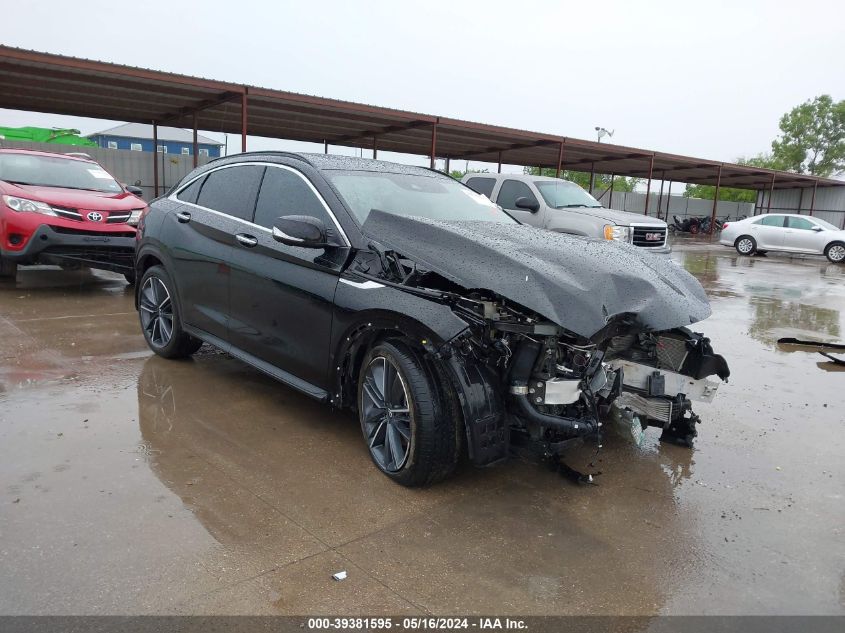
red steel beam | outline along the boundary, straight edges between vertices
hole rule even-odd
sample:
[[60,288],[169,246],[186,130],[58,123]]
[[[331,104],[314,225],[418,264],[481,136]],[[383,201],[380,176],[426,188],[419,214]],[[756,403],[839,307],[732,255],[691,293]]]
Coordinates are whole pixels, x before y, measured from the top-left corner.
[[247,92],[244,90],[241,100],[241,122],[242,144],[242,152],[247,152],[247,141],[248,119],[248,113]]
[[192,149],[193,159],[193,166],[195,169],[198,165],[198,143],[197,120],[197,114],[195,111],[193,114],[193,145]]
[[432,124],[431,139],[430,164],[430,168],[433,169],[435,168],[436,153],[437,129],[437,121],[435,120]]
[[153,129],[153,150],[152,154],[153,160],[154,195],[154,198],[159,196],[159,181],[158,158],[157,150],[158,140],[158,130],[157,121],[152,121]]
[[812,216],[814,212],[814,209],[816,193],[818,182],[816,182],[818,181],[814,182],[813,191],[811,199],[810,211],[809,215]]
[[716,185],[715,188],[714,197],[711,215],[711,220],[709,228],[709,235],[712,237],[715,225],[720,189],[722,169],[720,164],[717,171]]
[[649,208],[650,190],[652,181],[654,162],[654,155],[652,154],[650,158],[648,174],[647,190],[646,194],[644,215],[648,215]]
[[767,209],[766,213],[768,214],[770,212],[772,195],[773,195],[775,181],[776,177],[775,174],[772,174],[771,182],[768,200],[767,203]]
[[563,159],[564,144],[562,140],[559,144],[558,160],[557,165],[555,177],[560,179]]

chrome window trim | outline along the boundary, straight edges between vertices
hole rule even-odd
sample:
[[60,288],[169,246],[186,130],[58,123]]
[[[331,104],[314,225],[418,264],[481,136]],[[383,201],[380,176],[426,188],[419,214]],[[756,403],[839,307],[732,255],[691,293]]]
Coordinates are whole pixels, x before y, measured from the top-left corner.
[[215,171],[239,166],[256,165],[276,168],[292,172],[301,178],[320,202],[331,219],[344,243],[340,247],[351,247],[351,242],[331,209],[323,197],[307,177],[298,170],[289,166],[265,161],[246,161],[219,166],[202,173],[193,178],[171,194],[166,199],[197,208],[249,225],[272,235],[272,230],[249,221],[200,205],[179,199],[178,195],[197,180]]

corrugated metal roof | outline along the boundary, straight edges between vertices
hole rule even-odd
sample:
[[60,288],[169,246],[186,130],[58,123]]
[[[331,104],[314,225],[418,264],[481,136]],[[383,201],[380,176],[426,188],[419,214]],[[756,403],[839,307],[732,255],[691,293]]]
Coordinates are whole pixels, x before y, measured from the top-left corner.
[[621,146],[344,101],[127,66],[0,46],[0,107],[14,109],[117,120],[143,124],[158,123],[192,128],[195,116],[198,129],[241,134],[243,122],[241,103],[247,102],[246,132],[250,135],[368,148],[428,156],[436,134],[436,156],[534,166],[571,169],[624,176],[646,177],[698,184],[715,184],[719,173],[722,186],[755,189],[830,186],[844,186],[841,181]]
[[[101,135],[125,138],[152,139],[153,137],[151,124],[128,123],[87,135],[90,138]],[[193,143],[193,130],[170,127],[159,127],[157,134],[159,141],[167,141],[189,143]],[[222,147],[222,143],[214,139],[197,134],[198,144],[211,145]]]

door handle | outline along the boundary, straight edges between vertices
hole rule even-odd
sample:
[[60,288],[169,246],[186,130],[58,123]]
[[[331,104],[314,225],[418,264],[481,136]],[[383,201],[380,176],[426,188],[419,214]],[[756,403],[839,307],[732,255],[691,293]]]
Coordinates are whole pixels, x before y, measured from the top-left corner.
[[253,247],[257,245],[257,238],[247,234],[240,233],[235,235],[236,240],[242,245],[249,248]]
[[191,219],[191,215],[189,212],[181,211],[176,213],[177,220],[181,223],[186,223],[190,221]]

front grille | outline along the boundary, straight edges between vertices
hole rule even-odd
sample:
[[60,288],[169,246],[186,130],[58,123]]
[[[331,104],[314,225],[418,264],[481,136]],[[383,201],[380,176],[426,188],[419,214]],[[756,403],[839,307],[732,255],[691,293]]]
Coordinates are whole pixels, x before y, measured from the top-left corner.
[[[634,246],[643,247],[661,247],[665,245],[667,229],[666,227],[648,227],[634,226],[633,231],[632,242]],[[657,239],[653,239],[656,235]]]
[[65,208],[53,206],[51,206],[54,212],[61,217],[73,220],[82,221],[82,215],[77,211],[69,208]]
[[135,237],[135,232],[131,231],[106,232],[102,231],[94,231],[54,226],[49,227],[57,233],[90,237]]
[[127,212],[128,213],[111,213],[106,220],[106,223],[125,223],[130,217],[131,213]]

